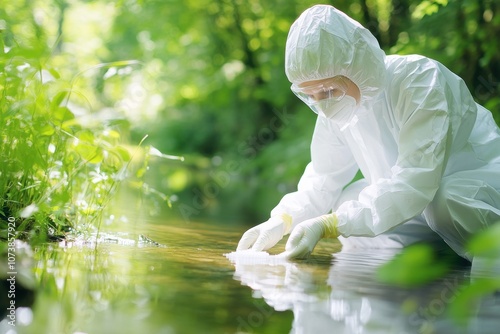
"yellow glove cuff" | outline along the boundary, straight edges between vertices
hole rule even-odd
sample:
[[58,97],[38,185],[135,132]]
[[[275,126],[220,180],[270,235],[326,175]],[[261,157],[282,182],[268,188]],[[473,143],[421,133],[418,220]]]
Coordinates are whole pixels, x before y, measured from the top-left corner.
[[323,237],[330,238],[337,238],[339,235],[337,228],[338,223],[338,219],[335,213],[331,213],[333,214],[329,214],[321,216],[321,220],[323,221],[325,228]]
[[283,213],[281,216],[281,218],[284,224],[284,235],[289,234],[292,228],[292,218],[289,214]]

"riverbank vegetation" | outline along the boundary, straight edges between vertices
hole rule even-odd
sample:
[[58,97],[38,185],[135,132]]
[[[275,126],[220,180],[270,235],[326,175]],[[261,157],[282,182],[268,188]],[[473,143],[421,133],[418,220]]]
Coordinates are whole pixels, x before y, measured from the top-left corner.
[[[35,242],[62,239],[67,232],[80,233],[86,231],[98,230],[108,206],[123,183],[143,191],[154,191],[143,179],[151,155],[167,157],[152,146],[140,140],[133,143],[129,140],[130,121],[112,105],[123,99],[132,77],[142,65],[136,60],[121,60],[104,63],[85,62],[67,52],[61,52],[61,37],[54,38],[45,24],[49,18],[37,12],[40,8],[18,4],[6,5],[0,23],[1,41],[0,48],[0,98],[1,102],[0,117],[0,231],[2,240],[16,238]],[[8,223],[15,223],[15,230],[8,229]],[[156,192],[167,204],[166,195]],[[132,164],[134,156],[138,161]]]

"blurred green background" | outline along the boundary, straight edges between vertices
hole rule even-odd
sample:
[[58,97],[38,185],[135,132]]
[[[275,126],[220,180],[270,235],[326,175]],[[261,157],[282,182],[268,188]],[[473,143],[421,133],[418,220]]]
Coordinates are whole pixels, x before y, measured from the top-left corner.
[[[309,145],[316,116],[291,93],[284,72],[284,48],[289,27],[302,11],[318,2],[281,0],[124,0],[120,1],[90,0],[25,0],[4,2],[0,9],[0,27],[6,45],[25,45],[45,68],[49,63],[81,93],[73,95],[71,110],[76,114],[87,114],[96,120],[123,118],[129,123],[127,130],[131,143],[137,144],[147,134],[146,142],[164,153],[184,156],[184,161],[151,161],[147,181],[157,192],[167,194],[171,207],[161,198],[148,208],[150,214],[171,216],[188,222],[208,219],[228,223],[256,224],[264,220],[283,195],[294,190],[309,157]],[[496,120],[500,121],[500,63],[499,44],[500,26],[499,3],[493,0],[422,1],[400,0],[327,1],[371,29],[387,54],[422,54],[442,62],[465,80],[476,100],[492,111]],[[125,66],[110,66],[91,69],[94,64],[136,59]],[[72,74],[86,71],[74,81]]]

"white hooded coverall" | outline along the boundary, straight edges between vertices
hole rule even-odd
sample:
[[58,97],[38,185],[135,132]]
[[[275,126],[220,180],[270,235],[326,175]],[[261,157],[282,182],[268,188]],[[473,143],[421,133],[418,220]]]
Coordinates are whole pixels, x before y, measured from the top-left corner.
[[[338,229],[343,246],[362,245],[380,247],[403,246],[417,241],[442,239],[461,256],[471,259],[464,247],[470,236],[500,220],[500,132],[489,111],[475,103],[464,82],[439,62],[420,56],[386,56],[371,33],[345,14],[330,6],[319,5],[307,9],[291,27],[287,40],[285,65],[288,79],[295,84],[342,75],[354,82],[360,90],[361,98],[356,110],[328,119],[318,115],[311,146],[311,159],[299,183],[297,191],[286,195],[272,211],[271,216],[285,213],[291,216],[294,226],[303,221],[329,212],[333,209],[338,218]],[[360,169],[365,179],[345,188]]]

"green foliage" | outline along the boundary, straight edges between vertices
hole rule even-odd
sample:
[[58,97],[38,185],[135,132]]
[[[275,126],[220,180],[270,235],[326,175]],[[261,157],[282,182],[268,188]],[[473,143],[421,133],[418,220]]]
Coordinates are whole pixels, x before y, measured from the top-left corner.
[[[119,184],[126,180],[134,180],[141,185],[141,189],[148,186],[142,181],[144,174],[139,171],[147,169],[147,158],[152,153],[159,155],[148,147],[142,150],[128,145],[129,121],[120,115],[114,114],[107,109],[105,101],[97,99],[92,83],[102,70],[118,72],[138,64],[138,61],[119,61],[100,64],[70,71],[68,54],[59,54],[48,45],[48,28],[29,20],[30,12],[20,4],[10,4],[0,11],[9,21],[1,21],[0,74],[0,230],[7,229],[7,220],[16,222],[16,237],[40,240],[59,236],[71,229],[78,231],[99,227],[106,207],[116,193]],[[122,75],[122,82],[102,83],[103,88],[111,89],[124,86],[128,75]],[[140,155],[144,163],[135,174],[131,174],[134,155]],[[26,4],[28,9],[35,10],[32,6]]]
[[[460,285],[447,311],[449,316],[460,325],[466,325],[475,308],[482,298],[497,293],[500,289],[500,280],[497,276],[500,256],[500,249],[498,245],[500,226],[500,221],[474,236],[467,245],[466,249],[472,258],[479,258],[479,265],[471,269],[471,283]],[[382,282],[408,288],[418,287],[445,277],[446,273],[457,263],[457,259],[450,255],[452,251],[443,253],[434,251],[431,246],[424,244],[416,244],[406,248],[392,260],[379,267],[377,271],[377,279]]]
[[491,258],[495,259],[500,253],[500,222],[487,229],[479,233],[472,239],[468,245],[468,251],[475,256],[478,256],[486,258]]
[[500,290],[500,280],[492,278],[482,278],[474,281],[470,284],[462,287],[459,294],[457,294],[456,299],[450,305],[448,312],[449,316],[458,324],[463,326],[468,324],[469,321],[474,314],[475,309],[481,301],[481,298],[488,296]]
[[426,244],[416,244],[406,248],[404,251],[392,260],[381,266],[377,272],[378,279],[382,282],[404,287],[412,287],[421,285],[442,277],[447,273],[450,268],[450,262],[438,257],[434,249],[430,246]]
[[3,69],[0,73],[0,79],[3,84],[0,129],[2,136],[0,144],[1,163],[0,168],[0,206],[3,218],[16,217],[19,225],[23,219],[29,219],[21,225],[27,230],[31,229],[32,223],[38,225],[36,233],[56,229],[50,234],[59,234],[70,226],[77,226],[82,223],[95,223],[114,191],[118,182],[123,180],[131,156],[122,145],[120,135],[122,124],[110,122],[88,125],[81,120],[77,119],[69,107],[72,88],[61,79],[57,79],[50,73],[57,73],[54,68],[41,65],[38,59],[31,58],[20,48],[13,48],[1,58]]

